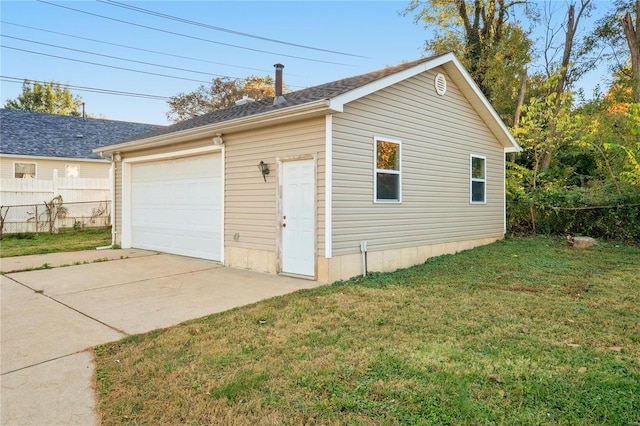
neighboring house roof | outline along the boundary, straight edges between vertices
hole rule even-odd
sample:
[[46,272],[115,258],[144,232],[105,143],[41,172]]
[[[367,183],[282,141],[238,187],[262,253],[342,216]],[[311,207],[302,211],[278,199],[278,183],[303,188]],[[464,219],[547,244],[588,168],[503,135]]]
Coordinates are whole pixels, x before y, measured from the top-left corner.
[[464,93],[507,151],[517,151],[521,149],[493,108],[461,64],[453,54],[447,53],[400,64],[372,72],[284,94],[286,100],[284,104],[274,105],[273,98],[264,99],[204,114],[148,133],[135,136],[115,145],[98,148],[95,152],[106,152],[164,145],[185,140],[196,132],[201,135],[204,130],[211,134],[261,125],[265,123],[305,116],[316,115],[342,111],[345,104],[435,67],[442,66]]
[[130,137],[157,129],[162,126],[156,125],[99,119],[41,113],[20,110],[0,109],[0,155],[17,155],[85,159],[100,159],[99,155],[92,151],[99,146],[117,142]]

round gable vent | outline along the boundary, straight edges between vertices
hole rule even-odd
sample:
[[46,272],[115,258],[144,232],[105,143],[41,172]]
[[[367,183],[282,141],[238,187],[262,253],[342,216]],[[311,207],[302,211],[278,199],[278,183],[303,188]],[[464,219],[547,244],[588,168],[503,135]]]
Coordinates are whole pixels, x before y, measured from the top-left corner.
[[443,96],[446,92],[447,88],[447,84],[446,79],[444,75],[440,73],[438,73],[435,78],[434,84],[435,88],[436,91],[438,95]]

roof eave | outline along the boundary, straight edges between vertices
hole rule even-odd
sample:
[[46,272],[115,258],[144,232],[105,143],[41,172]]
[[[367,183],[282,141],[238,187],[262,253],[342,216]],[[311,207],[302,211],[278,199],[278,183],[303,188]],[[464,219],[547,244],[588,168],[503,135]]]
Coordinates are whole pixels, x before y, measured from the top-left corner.
[[81,162],[108,163],[108,160],[101,158],[70,157],[60,157],[54,156],[36,155],[22,154],[4,153],[0,153],[0,158],[9,158],[22,159],[41,160],[58,161]]
[[437,67],[442,66],[462,89],[471,103],[481,116],[503,147],[505,152],[518,152],[522,150],[502,120],[468,73],[453,53],[441,54],[417,65],[397,73],[388,76],[333,98],[329,101],[331,108],[337,111],[343,111],[345,104],[361,98],[381,89]]
[[96,148],[92,151],[96,153],[117,152],[124,152],[150,148],[156,148],[177,143],[185,142],[197,138],[212,137],[217,133],[227,133],[253,129],[267,125],[279,124],[315,116],[325,115],[336,111],[332,110],[327,100],[320,100],[290,107],[230,120],[214,123],[193,128],[143,139]]
[[[470,102],[488,126],[494,135],[503,147],[505,153],[523,151],[505,124],[469,74],[456,57],[451,54],[451,60],[441,64],[450,76],[455,79],[457,83]],[[461,85],[462,81],[466,84]]]

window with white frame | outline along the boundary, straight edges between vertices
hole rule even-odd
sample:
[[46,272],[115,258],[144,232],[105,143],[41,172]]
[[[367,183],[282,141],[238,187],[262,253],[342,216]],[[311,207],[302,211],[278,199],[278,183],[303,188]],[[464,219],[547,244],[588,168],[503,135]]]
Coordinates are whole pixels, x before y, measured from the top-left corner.
[[66,164],[65,167],[65,177],[69,177],[73,178],[78,177],[80,176],[79,167],[79,165],[75,164]]
[[14,165],[14,178],[36,178],[36,163],[20,163],[16,162]]
[[471,155],[470,166],[470,203],[486,203],[486,156]]
[[374,137],[376,154],[375,173],[374,186],[375,198],[375,202],[401,202],[401,142],[389,139]]

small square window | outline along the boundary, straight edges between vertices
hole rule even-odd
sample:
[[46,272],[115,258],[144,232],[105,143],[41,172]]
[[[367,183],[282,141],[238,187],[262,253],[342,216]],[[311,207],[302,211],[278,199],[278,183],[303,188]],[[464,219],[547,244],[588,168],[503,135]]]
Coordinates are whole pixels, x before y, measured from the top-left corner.
[[36,163],[14,163],[14,178],[36,178]]
[[471,158],[470,185],[470,203],[486,203],[486,158],[472,155]]
[[374,182],[375,192],[375,202],[401,202],[401,143],[397,141],[386,140],[375,138],[376,159],[375,168],[375,178]]
[[75,178],[80,176],[79,169],[79,165],[73,164],[66,164],[65,167],[65,177]]

